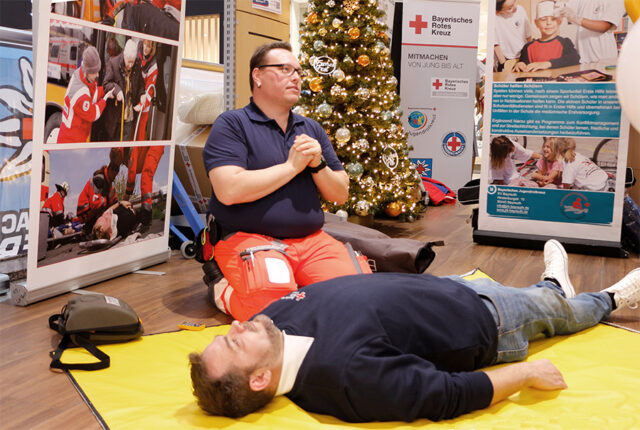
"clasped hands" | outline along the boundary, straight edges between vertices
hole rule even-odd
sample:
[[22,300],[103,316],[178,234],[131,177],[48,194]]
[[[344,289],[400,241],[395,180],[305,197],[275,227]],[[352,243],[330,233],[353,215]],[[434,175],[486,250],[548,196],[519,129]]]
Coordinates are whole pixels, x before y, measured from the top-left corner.
[[294,143],[290,149],[287,162],[291,163],[297,171],[303,171],[307,166],[316,167],[321,163],[322,149],[319,142],[315,139],[305,134],[300,134],[294,138]]

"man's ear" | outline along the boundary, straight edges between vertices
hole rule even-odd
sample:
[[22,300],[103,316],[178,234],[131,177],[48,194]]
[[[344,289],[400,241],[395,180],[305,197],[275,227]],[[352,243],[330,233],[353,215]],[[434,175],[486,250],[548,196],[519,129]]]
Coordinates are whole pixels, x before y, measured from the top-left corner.
[[255,68],[254,68],[251,74],[254,83],[254,87],[256,87],[260,88],[261,86],[260,80],[257,77],[260,70],[261,69]]
[[252,372],[249,378],[249,382],[250,388],[254,391],[260,391],[266,389],[270,384],[272,379],[272,375],[271,371],[267,368],[258,368]]

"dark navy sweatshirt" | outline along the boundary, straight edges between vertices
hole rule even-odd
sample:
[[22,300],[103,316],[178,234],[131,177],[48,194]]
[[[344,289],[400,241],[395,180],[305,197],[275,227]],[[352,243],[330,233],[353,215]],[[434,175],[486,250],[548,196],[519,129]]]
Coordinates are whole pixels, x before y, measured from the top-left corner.
[[332,415],[345,421],[356,422],[401,420],[412,421],[418,418],[427,418],[435,421],[454,417],[489,405],[493,395],[493,388],[487,374],[475,370],[491,364],[496,354],[497,342],[497,326],[481,298],[472,290],[454,281],[424,274],[379,273],[375,274],[347,276],[307,286],[273,303],[262,312],[271,318],[277,327],[292,335],[310,336],[315,339],[300,368],[293,387],[287,396],[306,411]]

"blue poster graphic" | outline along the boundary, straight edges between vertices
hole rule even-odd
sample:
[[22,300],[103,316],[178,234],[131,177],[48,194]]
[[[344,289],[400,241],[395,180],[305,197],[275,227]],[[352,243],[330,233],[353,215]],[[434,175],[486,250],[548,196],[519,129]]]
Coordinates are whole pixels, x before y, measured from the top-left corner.
[[28,215],[30,188],[33,100],[33,82],[32,53],[30,48],[18,48],[0,43],[0,243],[0,260],[27,253]]
[[541,189],[505,186],[489,185],[487,196],[487,213],[491,216],[569,223],[596,224],[606,225],[612,223],[613,217],[613,205],[615,193],[577,190],[547,189]]

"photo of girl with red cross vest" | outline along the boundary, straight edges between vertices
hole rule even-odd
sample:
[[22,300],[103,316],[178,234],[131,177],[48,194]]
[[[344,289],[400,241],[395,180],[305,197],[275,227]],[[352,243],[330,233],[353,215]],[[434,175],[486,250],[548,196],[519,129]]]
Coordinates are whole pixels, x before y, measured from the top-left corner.
[[65,93],[62,121],[56,143],[83,143],[89,139],[92,123],[101,117],[106,105],[106,100],[113,98],[113,89],[105,94],[102,87],[97,85],[97,80],[101,67],[100,57],[95,47],[89,46],[83,51],[81,67],[74,72]]
[[138,53],[138,57],[141,67],[143,81],[145,90],[143,103],[140,110],[140,116],[136,135],[133,140],[141,141],[146,140],[146,127],[149,115],[151,104],[156,92],[155,86],[158,74],[157,60],[155,56],[156,48],[156,42],[145,39],[139,47]]

